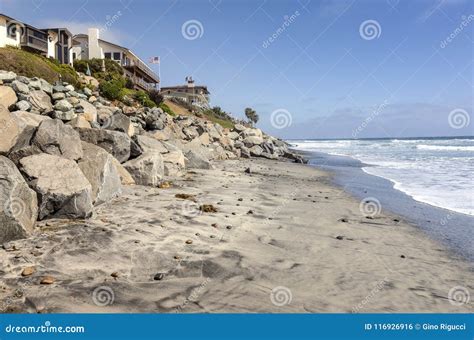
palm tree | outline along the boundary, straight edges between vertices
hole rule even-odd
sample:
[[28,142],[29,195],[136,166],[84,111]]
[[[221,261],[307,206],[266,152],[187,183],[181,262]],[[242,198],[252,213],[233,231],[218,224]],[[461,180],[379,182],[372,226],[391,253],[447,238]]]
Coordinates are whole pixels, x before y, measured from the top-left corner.
[[259,119],[259,117],[255,110],[254,110],[251,108],[246,108],[245,111],[245,115],[249,120],[252,124],[252,125],[257,123]]

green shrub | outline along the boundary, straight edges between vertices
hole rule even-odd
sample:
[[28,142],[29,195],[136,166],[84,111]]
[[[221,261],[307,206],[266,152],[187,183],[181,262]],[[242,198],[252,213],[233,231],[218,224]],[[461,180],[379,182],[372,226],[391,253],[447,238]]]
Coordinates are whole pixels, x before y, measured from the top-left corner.
[[110,100],[119,100],[123,97],[123,93],[122,90],[124,89],[125,85],[125,80],[123,79],[113,79],[115,80],[102,81],[99,86],[100,91],[102,95],[106,98]]
[[[96,78],[100,80],[108,80],[120,78],[123,76],[124,72],[123,68],[116,62],[112,60],[108,59],[99,59],[96,58],[88,60],[74,60],[74,69],[79,72],[86,73],[87,71],[87,66],[88,64],[92,75]],[[105,72],[101,71],[104,64],[105,66]]]
[[230,114],[224,111],[219,107],[216,107],[218,106],[208,109],[202,110],[201,113],[203,115],[212,122],[220,124],[222,127],[227,128],[232,128],[234,127],[234,123],[233,119]]
[[146,107],[156,107],[156,104],[151,100],[146,92],[142,91],[137,91],[134,96],[135,100],[139,101],[140,103]]
[[172,116],[176,116],[175,112],[167,105],[163,102],[162,101],[159,105],[159,106],[163,111]]
[[134,84],[132,80],[132,79],[127,77],[126,80],[125,87],[128,89],[132,89],[134,88]]

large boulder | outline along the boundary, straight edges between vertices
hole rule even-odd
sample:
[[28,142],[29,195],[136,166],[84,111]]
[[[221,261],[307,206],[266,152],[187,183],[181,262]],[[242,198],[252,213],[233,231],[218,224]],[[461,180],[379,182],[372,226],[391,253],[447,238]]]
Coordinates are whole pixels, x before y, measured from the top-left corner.
[[0,154],[5,155],[15,150],[19,149],[28,145],[31,139],[35,129],[27,125],[24,121],[13,114],[9,112],[9,110],[3,107],[0,107]]
[[210,136],[212,140],[218,140],[221,136],[221,135],[214,124],[208,124],[207,128],[209,135]]
[[242,136],[245,138],[250,136],[254,136],[258,137],[263,138],[263,134],[261,130],[257,128],[247,128],[243,131],[242,132]]
[[198,129],[194,126],[188,126],[190,127],[186,127],[182,130],[185,135],[186,135],[187,139],[191,140],[199,136],[199,134]]
[[177,177],[178,176],[183,176],[185,173],[185,159],[183,154],[181,150],[176,150],[162,155],[164,163],[164,174],[167,176]]
[[15,111],[11,113],[14,116],[25,123],[27,125],[31,127],[36,128],[44,121],[49,120],[51,120],[51,118],[47,116],[37,115],[39,114],[32,113],[25,111]]
[[11,85],[13,89],[16,93],[24,94],[28,94],[29,92],[29,86],[24,83],[17,80],[16,80],[12,82]]
[[210,159],[219,160],[224,160],[228,158],[227,154],[225,150],[218,142],[214,143],[209,147],[210,155],[211,155]]
[[83,156],[78,164],[83,173],[92,185],[92,197],[93,203],[98,204],[104,203],[121,194],[121,178],[114,164],[114,157],[103,149],[87,142],[82,142]]
[[235,124],[234,127],[234,131],[238,132],[239,133],[240,133],[247,129],[246,127],[240,124]]
[[106,129],[111,130],[118,131],[126,133],[130,137],[134,135],[134,127],[131,122],[130,118],[122,113],[118,112],[116,112],[108,119],[102,127]]
[[120,178],[122,185],[134,185],[135,183],[135,181],[131,175],[125,168],[117,159],[113,158],[113,162],[120,177]]
[[102,129],[75,128],[79,133],[81,140],[98,146],[102,148],[115,157],[118,161],[122,163],[126,161],[130,158],[130,150],[131,140],[127,134],[121,132]]
[[29,188],[23,177],[16,167],[14,163],[6,157],[0,156],[0,243],[27,237],[33,230],[38,214],[38,205],[36,193]]
[[16,103],[18,99],[16,94],[14,90],[11,87],[7,86],[0,86],[0,111],[3,108],[7,109]]
[[78,116],[67,123],[69,125],[73,127],[74,128],[91,128],[91,124],[81,115]]
[[127,162],[123,164],[123,165],[133,178],[136,184],[143,185],[153,186],[157,186],[160,182],[163,177],[164,173],[164,165],[162,156],[159,152],[155,151],[147,151],[138,157]]
[[32,145],[28,145],[13,151],[8,154],[8,158],[15,163],[15,165],[19,166],[19,162],[22,158],[27,157],[33,155],[42,153],[42,149],[41,151],[37,146]]
[[72,110],[73,109],[73,105],[68,101],[64,99],[57,101],[54,106],[54,109],[58,111],[64,112],[68,112]]
[[16,73],[9,71],[0,70],[0,81],[1,81],[5,83],[9,83],[15,80],[17,76]]
[[230,132],[227,135],[227,137],[233,140],[237,139],[239,137],[239,133],[238,133],[234,131]]
[[63,123],[60,119],[50,119],[44,121],[40,124],[36,133],[33,139],[32,144],[36,146],[46,153],[59,156],[73,160],[79,160],[83,155],[79,133],[72,127]]
[[53,105],[52,105],[50,96],[45,92],[41,90],[34,90],[36,91],[31,91],[29,97],[29,101],[31,105],[30,111],[34,113],[43,114],[47,114],[53,111]]
[[210,142],[210,137],[209,133],[205,132],[203,133],[198,137],[202,144],[207,146],[208,145],[209,145],[211,141]]
[[247,136],[243,141],[243,142],[247,147],[251,147],[255,145],[259,145],[263,143],[263,138],[258,136]]
[[82,108],[83,112],[82,114],[85,119],[89,122],[96,122],[98,113],[96,107],[87,101],[83,99],[80,99],[79,102],[76,107],[77,108],[78,106]]
[[26,111],[30,110],[31,106],[31,104],[26,100],[21,100],[16,103],[15,106],[17,110]]
[[263,151],[263,150],[260,146],[256,145],[255,145],[249,149],[251,155],[253,156],[257,156],[257,157],[262,155]]
[[163,131],[156,130],[151,132],[150,133],[149,135],[153,138],[160,141],[166,141],[170,139],[170,134],[163,130]]
[[53,155],[43,153],[22,158],[20,162],[21,171],[25,174],[30,186],[37,192],[39,201],[39,220],[49,216],[71,218],[86,218],[91,216],[93,207],[92,202],[92,189],[91,185],[77,164],[71,160]]
[[135,135],[133,139],[138,146],[144,151],[149,151],[153,152],[156,151],[160,153],[167,153],[169,150],[165,147],[164,143],[153,138],[142,135]]
[[206,158],[203,154],[198,152],[194,150],[190,150],[185,153],[185,164],[187,168],[204,169],[210,169],[213,167],[212,166],[208,158]]

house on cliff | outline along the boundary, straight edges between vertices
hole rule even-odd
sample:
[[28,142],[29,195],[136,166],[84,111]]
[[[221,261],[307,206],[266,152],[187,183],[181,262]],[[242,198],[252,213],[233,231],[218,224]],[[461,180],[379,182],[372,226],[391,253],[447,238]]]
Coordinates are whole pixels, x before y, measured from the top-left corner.
[[87,34],[79,34],[74,36],[74,45],[72,48],[72,60],[87,60],[95,58],[102,59],[110,59],[121,65],[125,71],[125,76],[131,80],[137,89],[146,90],[150,90],[156,87],[160,83],[160,79],[147,64],[128,48],[100,39],[99,35],[100,31],[96,28],[90,28]]
[[73,35],[65,28],[52,28],[40,29],[0,13],[0,47],[13,46],[51,58],[58,60],[61,64],[72,64],[71,49],[73,45]]
[[197,107],[208,108],[210,100],[210,93],[208,90],[207,86],[201,85],[195,85],[194,80],[190,77],[186,77],[186,84],[184,85],[171,86],[167,87],[162,87],[160,92],[164,98],[169,99],[178,99],[186,102]]

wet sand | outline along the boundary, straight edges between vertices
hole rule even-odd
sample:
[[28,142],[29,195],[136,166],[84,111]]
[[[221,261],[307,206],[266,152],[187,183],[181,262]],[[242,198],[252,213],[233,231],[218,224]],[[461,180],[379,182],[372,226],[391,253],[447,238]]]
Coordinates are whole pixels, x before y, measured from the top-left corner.
[[[98,312],[105,313],[126,312],[172,313],[202,312],[206,313],[229,312],[253,313],[260,312],[283,313],[356,312],[473,312],[473,302],[456,304],[449,300],[449,292],[458,286],[474,293],[474,274],[472,265],[452,256],[444,247],[398,217],[383,211],[367,218],[368,214],[360,210],[360,202],[332,184],[327,173],[309,166],[265,160],[254,159],[217,162],[214,170],[189,171],[185,178],[174,181],[170,188],[155,188],[136,186],[124,187],[124,196],[97,208],[92,219],[85,221],[50,220],[39,223],[37,234],[31,238],[12,242],[0,250],[2,267],[0,300],[2,312]],[[31,275],[21,276],[26,267],[33,267]],[[176,194],[194,195],[187,199],[177,198]],[[40,283],[47,276],[51,277],[49,282]],[[250,166],[251,174],[244,172]]]

